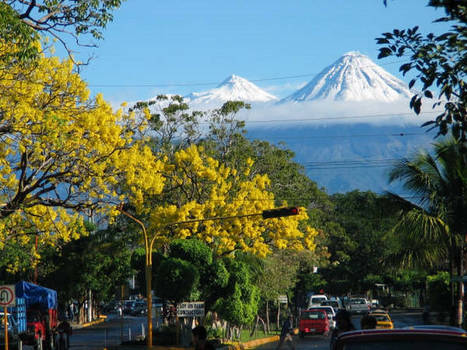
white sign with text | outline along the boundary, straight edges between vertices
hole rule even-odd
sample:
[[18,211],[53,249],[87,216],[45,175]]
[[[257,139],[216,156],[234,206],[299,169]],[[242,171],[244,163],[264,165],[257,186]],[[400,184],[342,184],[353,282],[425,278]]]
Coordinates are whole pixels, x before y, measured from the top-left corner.
[[205,314],[205,306],[204,301],[200,301],[198,302],[184,302],[177,304],[177,316],[180,317],[203,317]]

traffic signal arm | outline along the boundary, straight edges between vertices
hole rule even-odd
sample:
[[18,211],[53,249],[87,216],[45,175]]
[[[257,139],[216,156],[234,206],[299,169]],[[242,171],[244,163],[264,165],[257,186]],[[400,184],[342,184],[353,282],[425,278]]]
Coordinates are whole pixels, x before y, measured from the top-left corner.
[[290,216],[297,215],[299,214],[299,208],[297,207],[285,207],[281,208],[278,208],[266,210],[263,210],[262,215],[263,219],[274,218]]

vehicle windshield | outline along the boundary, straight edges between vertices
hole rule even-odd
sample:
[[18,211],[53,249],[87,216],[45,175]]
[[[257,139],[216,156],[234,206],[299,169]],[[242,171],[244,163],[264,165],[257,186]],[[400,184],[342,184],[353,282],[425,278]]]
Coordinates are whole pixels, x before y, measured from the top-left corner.
[[335,301],[323,301],[321,304],[321,305],[326,306],[338,307],[338,303]]
[[326,298],[324,297],[312,297],[311,302],[314,303],[319,304],[324,301],[326,301]]
[[388,322],[389,320],[388,316],[384,315],[379,315],[371,314],[371,316],[373,316],[376,320],[377,321],[384,322]]
[[316,320],[323,319],[325,318],[325,314],[317,311],[318,312],[308,312],[302,313],[301,318],[301,320]]
[[361,343],[350,343],[344,345],[343,350],[395,350],[393,349],[402,350],[459,350],[466,350],[465,343],[456,343],[448,341],[436,340],[438,341],[428,340],[415,340],[409,339],[411,340],[378,341],[367,342]]

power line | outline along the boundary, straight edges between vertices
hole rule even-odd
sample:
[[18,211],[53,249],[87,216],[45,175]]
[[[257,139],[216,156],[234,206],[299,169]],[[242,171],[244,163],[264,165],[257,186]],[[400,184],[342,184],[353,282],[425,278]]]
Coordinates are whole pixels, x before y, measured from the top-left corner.
[[[216,86],[223,82],[216,81],[218,82],[193,82],[171,83],[157,83],[135,84],[89,84],[88,87],[101,88],[123,88],[128,87],[132,88],[145,87],[182,87],[205,86]],[[251,82],[260,82],[280,80],[296,79],[300,78],[311,77],[311,76],[316,77],[324,73],[308,73],[293,75],[271,77],[256,79],[248,80]],[[393,64],[405,62],[405,61],[400,60],[380,64],[380,66]],[[361,68],[372,67],[370,66],[362,66]]]
[[276,135],[268,135],[268,139],[307,139],[319,139],[340,138],[351,138],[356,137],[360,138],[365,137],[398,137],[415,136],[426,135],[426,133],[421,133],[399,132],[401,133],[381,134],[356,134],[334,135],[324,135],[298,136]]
[[[397,113],[392,113],[371,114],[365,115],[355,115],[332,117],[328,117],[330,116],[324,117],[313,118],[291,119],[281,119],[273,120],[275,119],[261,120],[244,120],[245,124],[258,123],[264,123],[287,122],[301,122],[314,121],[331,120],[354,119],[371,118],[390,117],[394,117],[406,115],[413,115],[413,112],[405,112]],[[422,114],[439,114],[439,111],[429,111]],[[209,122],[200,122],[200,124],[209,124]]]

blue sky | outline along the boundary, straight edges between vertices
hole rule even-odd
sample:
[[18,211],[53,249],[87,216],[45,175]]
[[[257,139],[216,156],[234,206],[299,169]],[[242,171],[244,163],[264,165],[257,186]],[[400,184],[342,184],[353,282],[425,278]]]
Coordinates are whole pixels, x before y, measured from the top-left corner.
[[[388,0],[388,6],[384,7],[383,0],[233,0],[228,1],[210,0],[174,0],[166,1],[144,0],[127,0],[114,14],[114,21],[106,29],[97,49],[91,51],[87,48],[81,49],[86,56],[92,53],[95,57],[91,63],[82,70],[82,76],[88,83],[93,93],[102,92],[106,99],[114,103],[148,98],[160,93],[176,93],[184,95],[194,91],[203,91],[214,87],[232,73],[251,80],[270,79],[255,84],[282,98],[294,91],[347,51],[358,51],[367,55],[391,73],[401,77],[398,73],[399,61],[393,58],[377,61],[378,47],[374,39],[383,32],[419,25],[422,32],[440,32],[445,25],[431,23],[436,18],[442,16],[442,12],[426,7],[427,0]],[[274,79],[297,75],[302,76],[298,78]]]

